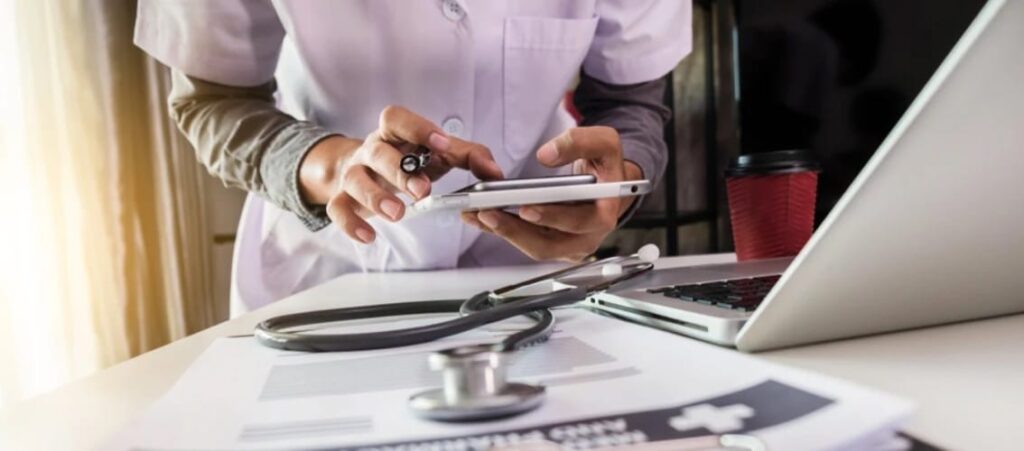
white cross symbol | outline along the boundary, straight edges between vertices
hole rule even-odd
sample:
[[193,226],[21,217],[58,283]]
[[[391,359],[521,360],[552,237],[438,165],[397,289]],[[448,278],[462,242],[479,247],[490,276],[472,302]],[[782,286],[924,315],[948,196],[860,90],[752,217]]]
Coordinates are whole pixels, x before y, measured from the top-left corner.
[[709,404],[703,404],[682,409],[682,415],[670,418],[669,425],[677,431],[685,431],[703,427],[715,434],[719,434],[738,430],[743,427],[743,419],[749,418],[754,415],[754,409],[742,404],[736,404],[725,407],[719,408]]

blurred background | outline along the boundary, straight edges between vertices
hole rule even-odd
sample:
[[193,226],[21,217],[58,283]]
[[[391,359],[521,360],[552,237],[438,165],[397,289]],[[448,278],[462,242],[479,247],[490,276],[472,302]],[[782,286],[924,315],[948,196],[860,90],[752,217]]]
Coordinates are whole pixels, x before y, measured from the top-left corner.
[[[132,45],[135,8],[134,1],[0,0],[0,55],[7,59],[0,69],[0,252],[0,408],[54,388],[227,319],[232,247],[244,193],[227,189],[207,174],[167,116],[168,71]],[[818,220],[824,217],[933,72],[982,5],[982,0],[933,2],[921,0],[697,0],[693,11],[694,51],[672,74],[665,100],[675,116],[664,132],[672,153],[667,176],[631,223],[608,239],[602,253],[629,252],[645,242],[657,242],[670,254],[728,252],[731,244],[722,172],[730,159],[741,153],[793,149],[809,149],[823,162],[818,208]]]
[[0,70],[0,203],[4,208],[0,235],[0,406],[43,392],[226,319],[233,236],[245,193],[228,190],[207,174],[167,116],[168,72],[132,44],[135,12],[134,1],[72,1],[0,0],[0,54],[6,59]]

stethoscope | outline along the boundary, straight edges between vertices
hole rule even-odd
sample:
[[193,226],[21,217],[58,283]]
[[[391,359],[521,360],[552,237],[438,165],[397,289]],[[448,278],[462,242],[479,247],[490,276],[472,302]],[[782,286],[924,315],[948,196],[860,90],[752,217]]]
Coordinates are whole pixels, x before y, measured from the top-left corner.
[[[554,331],[555,319],[550,309],[570,305],[651,270],[661,253],[657,246],[648,243],[634,254],[578,264],[490,291],[481,292],[465,300],[422,301],[322,310],[283,315],[265,320],[257,325],[254,335],[261,344],[277,349],[310,352],[352,351],[391,348],[426,343],[522,315],[529,317],[535,324],[508,336],[498,343],[461,346],[433,353],[428,358],[431,369],[442,372],[443,386],[414,395],[408,400],[412,411],[423,418],[440,421],[476,421],[516,415],[536,408],[544,401],[544,386],[507,381],[507,369],[513,352],[546,341]],[[382,332],[343,334],[312,334],[294,330],[320,324],[381,317],[454,312],[461,314],[457,318],[421,326]],[[517,290],[544,282],[566,278],[601,266],[601,276],[594,284],[561,288],[546,294],[518,297],[508,296]]]

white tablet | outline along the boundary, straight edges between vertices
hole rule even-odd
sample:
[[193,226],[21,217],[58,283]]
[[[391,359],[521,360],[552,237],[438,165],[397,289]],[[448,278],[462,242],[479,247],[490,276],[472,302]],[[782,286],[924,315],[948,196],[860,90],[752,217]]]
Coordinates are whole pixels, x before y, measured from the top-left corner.
[[597,183],[593,175],[575,175],[479,182],[449,194],[432,195],[416,202],[410,206],[409,213],[418,214],[433,210],[474,210],[516,207],[526,205],[582,201],[613,197],[624,197],[648,194],[652,188],[647,180]]

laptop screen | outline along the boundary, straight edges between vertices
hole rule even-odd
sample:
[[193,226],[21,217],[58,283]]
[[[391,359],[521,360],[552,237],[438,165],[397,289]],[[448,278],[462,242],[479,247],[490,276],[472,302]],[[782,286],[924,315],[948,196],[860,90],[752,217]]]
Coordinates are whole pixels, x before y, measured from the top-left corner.
[[925,84],[984,4],[983,0],[932,1],[846,0],[792,0],[786,1],[736,0],[739,45],[741,146],[744,153],[790,149],[810,149],[822,162],[819,190],[818,219],[823,219]]

